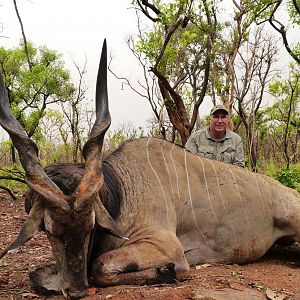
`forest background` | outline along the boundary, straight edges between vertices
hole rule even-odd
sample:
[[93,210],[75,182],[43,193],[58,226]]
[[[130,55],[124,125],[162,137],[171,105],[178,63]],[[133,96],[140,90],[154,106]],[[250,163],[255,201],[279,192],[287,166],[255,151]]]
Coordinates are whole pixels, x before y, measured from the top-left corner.
[[[300,137],[300,46],[299,42],[300,0],[217,1],[191,0],[157,1],[135,0],[127,3],[135,11],[137,30],[135,35],[127,36],[127,46],[139,67],[140,76],[136,82],[114,70],[112,60],[109,65],[110,74],[121,81],[124,85],[149,103],[153,114],[146,124],[136,127],[129,123],[124,123],[106,134],[104,151],[106,155],[115,149],[125,140],[147,136],[159,137],[183,146],[192,132],[208,125],[210,116],[200,118],[199,113],[208,102],[211,106],[222,102],[229,110],[231,115],[230,129],[241,135],[244,142],[247,169],[274,177],[286,185],[300,191],[299,141]],[[93,99],[88,95],[85,81],[87,60],[73,63],[77,73],[77,81],[73,80],[59,52],[44,45],[35,45],[34,41],[27,40],[26,25],[22,21],[22,11],[18,10],[17,0],[13,0],[22,35],[19,46],[12,48],[0,47],[0,70],[3,75],[12,111],[28,135],[38,146],[40,159],[43,165],[58,162],[83,162],[82,148],[89,135],[94,118]],[[0,191],[8,193],[14,198],[24,183],[24,172],[19,163],[18,156],[11,142],[8,138],[0,142]],[[229,6],[234,13],[226,14]]]

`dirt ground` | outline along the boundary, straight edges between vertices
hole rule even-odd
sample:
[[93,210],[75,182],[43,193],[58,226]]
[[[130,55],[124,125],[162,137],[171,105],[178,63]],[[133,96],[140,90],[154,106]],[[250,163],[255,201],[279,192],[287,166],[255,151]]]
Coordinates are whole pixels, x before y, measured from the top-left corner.
[[[91,287],[88,295],[85,299],[93,300],[108,299],[120,300],[127,299],[147,299],[156,300],[161,299],[165,300],[174,299],[190,299],[243,300],[268,299],[275,300],[300,300],[300,248],[298,244],[286,249],[275,247],[264,257],[260,261],[245,265],[212,265],[206,264],[193,267],[189,278],[182,282],[153,286],[121,286],[105,288]],[[0,300],[47,299],[54,300],[63,299],[62,296],[51,296],[46,297],[38,294],[31,288],[28,273],[37,267],[52,261],[50,248],[44,233],[39,233],[29,242],[25,246],[13,251],[0,260]],[[16,235],[26,218],[22,201],[13,202],[2,194],[0,194],[0,249],[4,248]]]

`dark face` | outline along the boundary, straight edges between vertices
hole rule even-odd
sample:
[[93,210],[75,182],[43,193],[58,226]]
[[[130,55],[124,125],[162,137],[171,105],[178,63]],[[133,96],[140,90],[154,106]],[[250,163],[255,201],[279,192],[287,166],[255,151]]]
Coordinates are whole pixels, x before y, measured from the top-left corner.
[[63,214],[53,210],[47,209],[45,211],[44,220],[45,228],[52,250],[53,255],[55,259],[58,273],[55,280],[60,283],[61,290],[64,296],[68,299],[79,299],[85,296],[88,285],[87,274],[87,263],[88,249],[90,236],[95,224],[95,213],[93,209],[89,208],[79,213],[72,211]]

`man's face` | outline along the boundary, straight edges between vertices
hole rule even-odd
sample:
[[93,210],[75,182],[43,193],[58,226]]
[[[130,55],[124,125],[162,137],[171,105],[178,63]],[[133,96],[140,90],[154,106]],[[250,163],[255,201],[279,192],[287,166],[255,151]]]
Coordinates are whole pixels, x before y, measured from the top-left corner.
[[221,110],[218,111],[216,111],[212,116],[211,114],[210,127],[212,133],[218,133],[216,134],[224,133],[227,127],[229,122],[229,118],[226,112]]

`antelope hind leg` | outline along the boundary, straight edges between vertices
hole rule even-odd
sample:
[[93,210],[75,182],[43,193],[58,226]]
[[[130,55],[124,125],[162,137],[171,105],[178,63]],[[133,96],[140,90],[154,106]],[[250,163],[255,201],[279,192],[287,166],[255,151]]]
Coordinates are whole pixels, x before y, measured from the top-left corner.
[[160,283],[170,283],[179,280],[188,275],[189,271],[189,266],[184,256],[182,248],[176,249],[172,248],[173,245],[166,243],[169,251],[177,254],[172,257],[166,256],[164,251],[160,251],[157,247],[152,244],[145,242],[141,242],[139,243],[126,246],[106,253],[100,256],[94,261],[92,269],[93,279],[96,284],[101,286],[105,286],[129,284],[140,285]]

